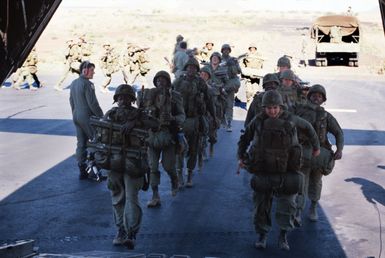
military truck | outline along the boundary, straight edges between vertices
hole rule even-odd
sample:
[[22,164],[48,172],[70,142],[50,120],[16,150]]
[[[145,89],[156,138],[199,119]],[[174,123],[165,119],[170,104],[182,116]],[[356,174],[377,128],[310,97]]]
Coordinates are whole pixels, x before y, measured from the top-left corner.
[[311,33],[311,38],[315,40],[315,66],[327,66],[329,61],[342,62],[347,64],[350,66],[359,66],[360,38],[360,28],[358,19],[354,16],[338,15],[330,15],[328,16],[322,16],[316,19],[312,26]]

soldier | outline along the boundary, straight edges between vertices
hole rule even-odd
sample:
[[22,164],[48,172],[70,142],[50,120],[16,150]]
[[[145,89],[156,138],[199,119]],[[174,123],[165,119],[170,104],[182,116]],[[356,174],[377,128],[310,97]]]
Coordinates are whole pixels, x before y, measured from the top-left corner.
[[[140,85],[146,84],[144,78],[150,70],[148,66],[149,61],[146,52],[149,48],[141,48],[130,43],[127,43],[127,50],[122,56],[122,70],[125,82],[133,84],[138,80]],[[128,79],[130,73],[131,80]]]
[[302,90],[297,83],[295,74],[290,69],[284,71],[280,73],[280,77],[281,83],[280,87],[278,87],[278,90],[282,96],[284,104],[286,105],[289,111],[293,111],[294,108],[297,104],[306,102],[305,96],[303,95],[302,94]]
[[302,38],[301,43],[301,57],[299,65],[302,66],[306,67],[308,66],[307,51],[307,47],[308,43],[307,40],[306,35],[307,34],[303,33],[301,35]]
[[248,109],[244,125],[245,128],[252,119],[259,113],[263,111],[262,102],[263,97],[266,92],[270,90],[276,90],[279,86],[280,82],[276,75],[272,73],[267,73],[263,78],[263,82],[262,86],[264,90],[264,92],[257,92],[254,96],[253,100]]
[[143,106],[149,113],[160,121],[160,126],[155,130],[151,131],[148,139],[149,145],[149,154],[151,174],[150,177],[151,186],[153,194],[152,198],[147,205],[150,208],[158,206],[161,204],[158,188],[160,182],[159,159],[161,158],[163,167],[170,177],[171,183],[171,188],[172,196],[176,196],[178,189],[178,178],[176,170],[176,159],[178,139],[183,137],[182,127],[185,117],[182,97],[179,92],[171,89],[171,79],[169,73],[160,70],[154,77],[153,82],[156,88],[146,90],[143,94]]
[[86,34],[84,34],[80,36],[78,40],[78,46],[80,50],[81,56],[81,60],[82,62],[86,60],[90,60],[90,57],[92,53],[92,44],[88,43],[86,39]]
[[176,41],[174,48],[173,54],[174,56],[179,49],[180,51],[180,42],[182,42],[184,38],[183,36],[179,34],[178,36],[177,34]]
[[118,55],[115,53],[114,49],[109,42],[107,42],[103,44],[104,51],[101,57],[100,58],[100,65],[104,75],[105,75],[106,79],[105,80],[101,86],[101,92],[103,93],[107,93],[108,91],[107,87],[110,83],[112,79],[112,74],[118,71],[119,69],[118,59],[119,59]]
[[225,63],[221,63],[221,54],[218,52],[214,52],[210,58],[210,63],[205,66],[209,71],[211,75],[210,80],[210,85],[218,95],[213,99],[214,107],[215,107],[216,121],[225,124],[225,114],[226,100],[227,94],[224,87],[225,84],[228,80],[228,76],[227,67]]
[[74,122],[76,130],[77,141],[76,156],[80,172],[79,179],[83,180],[88,177],[86,170],[86,164],[85,164],[87,156],[86,145],[88,141],[94,137],[94,131],[90,124],[89,120],[91,116],[103,117],[103,112],[99,105],[98,101],[96,97],[94,84],[89,80],[93,78],[95,65],[87,61],[81,62],[80,70],[82,71],[78,79],[75,79],[70,86],[70,103]]
[[[23,64],[21,68],[17,69],[17,71],[12,75],[13,87],[19,91],[21,84],[25,81],[23,80],[27,80],[30,90],[36,90],[36,88],[40,88],[42,86],[36,74],[37,72],[37,67],[38,59],[35,47],[34,47]],[[33,84],[34,82],[36,83],[36,87],[35,88]]]
[[116,166],[111,163],[111,170],[108,174],[108,178],[107,185],[111,193],[114,219],[118,231],[113,241],[113,245],[122,245],[130,249],[134,249],[136,237],[140,227],[142,216],[142,211],[138,197],[139,191],[144,187],[144,176],[148,167],[145,142],[145,137],[140,137],[136,130],[144,131],[150,128],[157,128],[159,125],[157,121],[148,117],[145,113],[131,105],[136,99],[134,90],[130,85],[122,84],[116,89],[113,100],[118,103],[118,107],[114,107],[106,113],[103,120],[112,123],[112,127],[115,125],[121,126],[121,134],[112,133],[112,137],[116,136],[112,141],[115,147],[121,150],[119,155],[114,154],[114,160],[121,162],[116,162]]
[[[276,220],[280,228],[280,233],[278,243],[279,248],[283,250],[288,250],[290,249],[287,239],[287,232],[293,229],[293,219],[296,208],[295,198],[301,187],[302,179],[302,175],[298,172],[301,160],[301,147],[298,142],[297,133],[297,128],[304,131],[310,140],[313,150],[313,156],[319,155],[320,149],[319,142],[316,133],[311,125],[305,120],[283,110],[284,105],[280,95],[276,90],[271,90],[264,94],[262,102],[264,112],[257,115],[247,126],[238,143],[238,152],[239,166],[244,167],[252,174],[251,185],[254,191],[254,223],[256,232],[259,234],[259,240],[255,243],[256,248],[266,249],[267,235],[271,228],[271,212],[273,197],[277,197]],[[248,152],[250,142],[253,143]]]
[[185,41],[181,41],[179,45],[179,48],[175,54],[173,59],[172,66],[173,67],[172,72],[174,73],[175,79],[179,78],[183,73],[186,62],[189,60],[189,57],[187,53],[187,44]]
[[210,58],[212,54],[214,51],[213,46],[214,48],[214,44],[213,42],[208,40],[209,41],[206,41],[205,45],[201,50],[199,54],[199,59],[201,63],[208,63],[210,62]]
[[281,57],[280,57],[277,62],[277,66],[278,72],[276,74],[277,77],[280,78],[281,72],[291,69],[291,62],[289,58],[285,55]]
[[231,48],[229,44],[223,44],[221,48],[222,58],[222,62],[227,66],[228,78],[224,86],[227,94],[226,98],[225,117],[227,132],[232,132],[232,125],[233,113],[234,101],[235,93],[238,92],[240,85],[240,80],[238,76],[241,72],[241,69],[237,59],[229,55],[231,52]]
[[241,78],[245,79],[246,93],[246,99],[247,107],[249,107],[254,96],[257,92],[261,90],[260,83],[262,78],[261,74],[261,70],[263,69],[263,60],[260,53],[257,50],[256,44],[250,44],[248,51],[245,55],[241,62],[242,66],[242,71]]
[[78,45],[78,44],[71,39],[67,41],[67,48],[65,54],[65,66],[64,73],[59,82],[55,85],[54,89],[58,91],[63,91],[62,84],[68,75],[69,72],[80,74],[79,68],[81,63],[82,56],[81,51]]
[[[301,171],[305,177],[303,194],[298,196],[297,201],[297,211],[295,219],[297,226],[301,226],[301,214],[305,206],[307,195],[308,194],[311,201],[309,216],[310,221],[318,221],[317,204],[321,196],[322,184],[322,176],[330,174],[334,166],[334,161],[342,158],[342,152],[344,145],[344,138],[342,129],[335,118],[321,106],[326,100],[326,93],[325,88],[321,85],[317,84],[310,87],[307,97],[309,103],[298,105],[294,113],[311,123],[317,133],[321,147],[321,154],[317,157],[311,157],[311,146],[308,139],[300,131],[299,138],[303,148],[303,164]],[[335,137],[337,150],[334,153],[327,136],[329,132]]]
[[[186,119],[183,126],[183,130],[188,142],[187,161],[188,176],[186,186],[188,187],[192,187],[192,181],[193,171],[196,165],[199,139],[199,135],[203,132],[202,116],[206,113],[206,108],[213,117],[214,115],[213,103],[210,100],[207,86],[203,79],[199,77],[198,73],[200,69],[198,61],[196,59],[190,58],[185,65],[184,70],[187,72],[173,82],[173,88],[181,94],[183,99],[183,103]],[[177,166],[178,176],[183,179],[184,155],[179,154],[177,158]]]

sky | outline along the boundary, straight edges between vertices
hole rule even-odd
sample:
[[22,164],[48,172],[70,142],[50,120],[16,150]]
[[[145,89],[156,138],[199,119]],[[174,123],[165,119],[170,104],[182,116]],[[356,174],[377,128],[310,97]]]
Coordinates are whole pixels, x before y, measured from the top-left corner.
[[63,0],[61,6],[66,8],[87,7],[91,6],[96,7],[115,7],[139,9],[177,10],[183,9],[185,10],[198,11],[203,8],[213,10],[227,10],[233,8],[237,10],[261,10],[284,11],[296,11],[300,10],[313,11],[336,12],[342,12],[347,10],[348,6],[351,6],[354,12],[360,12],[371,11],[379,8],[378,0],[111,0],[107,1],[103,0]]

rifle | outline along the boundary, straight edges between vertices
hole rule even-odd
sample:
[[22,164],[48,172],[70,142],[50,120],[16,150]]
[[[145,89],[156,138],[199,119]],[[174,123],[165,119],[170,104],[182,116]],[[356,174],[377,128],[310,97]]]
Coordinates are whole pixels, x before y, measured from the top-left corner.
[[164,59],[169,67],[171,72],[172,70],[173,72],[174,66],[169,60],[167,57],[164,57]]

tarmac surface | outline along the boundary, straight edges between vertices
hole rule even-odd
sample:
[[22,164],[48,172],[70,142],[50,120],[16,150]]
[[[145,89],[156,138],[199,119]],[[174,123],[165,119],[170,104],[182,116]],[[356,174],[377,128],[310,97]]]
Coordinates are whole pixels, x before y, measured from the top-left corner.
[[[0,88],[0,244],[22,239],[35,239],[41,253],[89,254],[114,252],[130,254],[142,254],[159,253],[168,255],[182,254],[194,257],[348,257],[381,257],[384,231],[382,224],[385,211],[385,176],[385,122],[383,118],[385,87],[385,78],[375,75],[362,75],[359,68],[338,67],[310,68],[301,72],[304,80],[326,85],[328,101],[325,106],[339,121],[345,133],[345,146],[342,160],[337,162],[333,173],[322,180],[324,186],[318,211],[321,219],[316,223],[308,221],[304,213],[304,225],[289,234],[290,252],[283,252],[277,248],[278,228],[273,220],[273,231],[269,234],[267,250],[261,251],[253,248],[257,237],[252,225],[252,191],[249,186],[250,175],[244,170],[237,176],[236,146],[246,112],[244,105],[236,107],[232,134],[220,129],[214,157],[205,162],[203,170],[194,173],[194,188],[181,190],[176,197],[171,197],[169,177],[162,171],[160,191],[163,206],[156,209],[148,209],[145,204],[151,197],[151,191],[139,193],[144,215],[135,250],[131,251],[111,245],[116,231],[113,222],[110,196],[105,182],[79,181],[74,153],[76,140],[68,99],[69,89],[60,92],[54,91],[52,86],[60,75],[46,73],[39,75],[47,86],[35,91]],[[113,92],[117,85],[114,81],[109,94],[96,93],[105,112],[111,107]],[[99,86],[100,76],[93,81]]]

